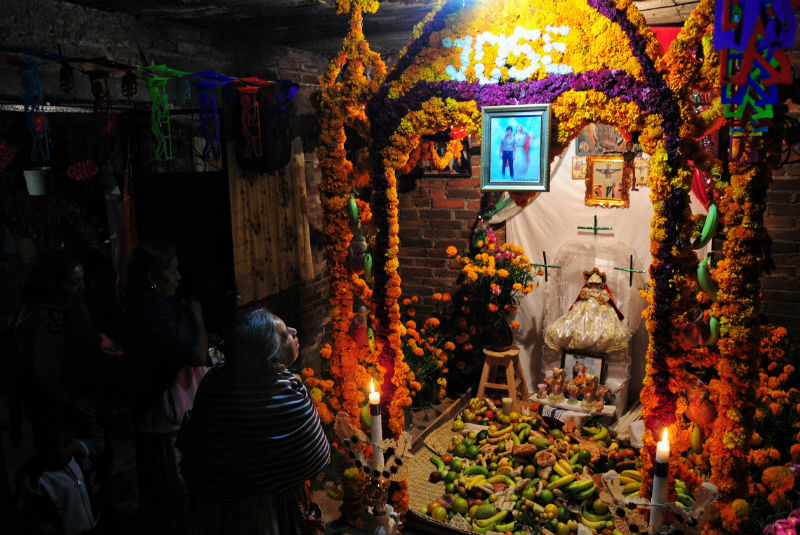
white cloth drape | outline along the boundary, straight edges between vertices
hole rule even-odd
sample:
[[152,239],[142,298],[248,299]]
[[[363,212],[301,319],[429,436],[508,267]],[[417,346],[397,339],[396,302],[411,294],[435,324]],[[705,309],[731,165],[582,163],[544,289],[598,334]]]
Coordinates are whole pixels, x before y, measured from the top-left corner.
[[[585,181],[571,179],[571,166],[575,147],[572,143],[561,158],[556,157],[551,167],[550,191],[541,194],[518,214],[507,221],[507,240],[523,247],[533,263],[542,264],[542,252],[546,251],[548,264],[560,265],[561,269],[548,268],[548,282],[541,278],[540,287],[523,299],[516,317],[521,325],[515,336],[523,369],[529,386],[535,387],[552,367],[560,364],[561,355],[544,344],[543,337],[546,327],[565,313],[578,295],[583,284],[583,271],[596,266],[607,274],[607,283],[624,317],[623,323],[632,336],[627,352],[618,352],[608,356],[607,385],[618,392],[619,412],[625,408],[629,380],[631,397],[638,395],[643,377],[648,338],[641,314],[647,304],[638,292],[649,284],[648,268],[651,262],[649,232],[653,210],[649,199],[650,189],[646,187],[630,192],[630,208],[601,208],[585,206]],[[633,285],[629,287],[629,274],[613,267],[629,267],[632,254],[634,268],[646,270],[643,274],[633,274]],[[598,231],[596,237],[591,230],[578,230],[577,226],[593,226],[594,214],[598,216],[598,227],[612,227],[611,231]],[[706,212],[692,195],[692,210],[697,213]]]

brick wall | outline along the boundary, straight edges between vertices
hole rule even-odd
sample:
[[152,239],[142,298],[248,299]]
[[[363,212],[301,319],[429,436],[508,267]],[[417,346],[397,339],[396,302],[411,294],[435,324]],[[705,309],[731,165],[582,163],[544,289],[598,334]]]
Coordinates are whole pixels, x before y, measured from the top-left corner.
[[[772,259],[775,265],[770,274],[762,277],[763,302],[762,309],[769,321],[786,327],[794,340],[800,344],[800,154],[796,153],[792,157],[793,162],[773,172],[773,180],[767,194],[767,203],[764,221],[772,242]],[[797,77],[800,72],[800,32],[793,49],[789,54],[795,76],[795,82],[790,113],[796,120],[800,120],[800,89],[798,85]],[[798,148],[799,139],[794,139],[795,147]],[[800,17],[800,9],[795,12]]]

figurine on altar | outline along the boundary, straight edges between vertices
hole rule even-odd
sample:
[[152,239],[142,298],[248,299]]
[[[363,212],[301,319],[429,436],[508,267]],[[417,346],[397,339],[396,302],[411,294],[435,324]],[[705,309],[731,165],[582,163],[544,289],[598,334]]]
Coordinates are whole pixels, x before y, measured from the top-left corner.
[[575,302],[563,316],[548,326],[545,336],[545,343],[550,347],[557,350],[583,350],[598,353],[606,353],[625,349],[630,336],[620,321],[625,317],[617,307],[612,294],[606,283],[606,274],[595,267],[590,271],[584,271],[584,284]]
[[551,401],[559,401],[563,400],[564,369],[554,367],[551,375],[545,378],[548,388],[549,397]]
[[582,389],[583,397],[582,404],[583,408],[592,409],[595,401],[595,392],[598,382],[598,377],[594,375],[586,375],[584,385]]

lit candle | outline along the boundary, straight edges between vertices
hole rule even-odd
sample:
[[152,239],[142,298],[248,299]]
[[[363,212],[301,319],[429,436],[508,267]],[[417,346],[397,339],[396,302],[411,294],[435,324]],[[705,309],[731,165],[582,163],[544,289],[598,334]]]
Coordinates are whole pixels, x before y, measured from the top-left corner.
[[667,483],[669,456],[670,452],[668,433],[668,429],[664,428],[662,436],[662,440],[657,443],[656,456],[654,467],[653,489],[651,501],[650,519],[649,524],[651,533],[656,533],[663,519],[663,510],[661,506],[665,501],[667,492]]
[[380,408],[380,392],[375,391],[373,379],[370,380],[370,391],[369,398],[371,422],[371,442],[373,445],[373,468],[383,471],[384,463],[383,450],[378,445],[382,439],[382,426]]
[[513,409],[513,402],[512,398],[508,397],[504,397],[501,401],[502,403],[502,408],[503,412],[507,415],[511,413]]

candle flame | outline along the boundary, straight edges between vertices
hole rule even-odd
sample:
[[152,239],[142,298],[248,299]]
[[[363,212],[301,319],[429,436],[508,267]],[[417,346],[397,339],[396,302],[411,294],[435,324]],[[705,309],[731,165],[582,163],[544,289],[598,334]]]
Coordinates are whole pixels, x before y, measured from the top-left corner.
[[666,426],[663,430],[662,436],[662,440],[660,440],[666,444],[668,444],[669,440],[668,433],[668,429]]
[[370,392],[373,393],[375,392],[373,379],[370,379]]

